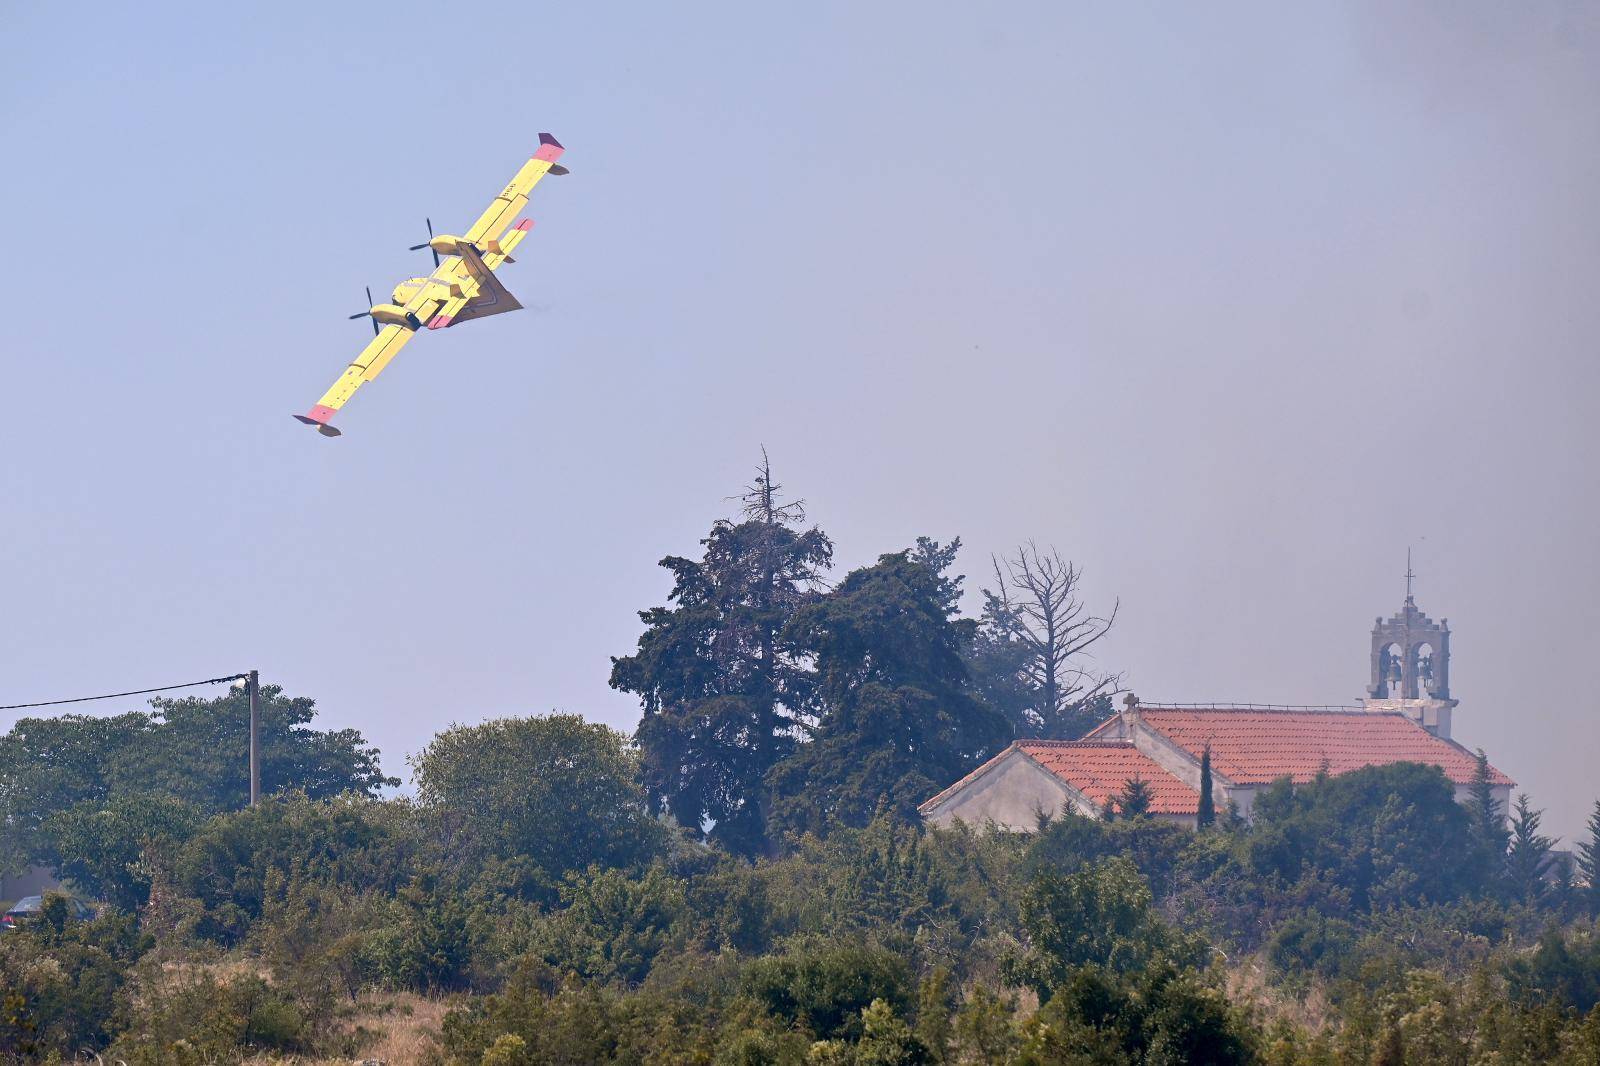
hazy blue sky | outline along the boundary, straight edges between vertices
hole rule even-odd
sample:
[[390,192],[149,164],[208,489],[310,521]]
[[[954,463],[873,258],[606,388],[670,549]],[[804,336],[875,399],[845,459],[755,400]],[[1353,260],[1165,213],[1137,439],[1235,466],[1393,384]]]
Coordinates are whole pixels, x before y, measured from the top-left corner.
[[[768,446],[778,475],[837,541],[841,571],[926,535],[963,538],[970,589],[994,553],[1030,537],[1083,564],[1092,603],[1124,612],[1101,657],[1149,701],[1347,702],[1363,694],[1372,619],[1400,606],[1406,545],[1416,546],[1419,605],[1453,624],[1457,739],[1488,749],[1570,841],[1600,788],[1595,538],[1600,252],[1600,8],[1592,4],[543,4],[449,6],[385,3],[6,5],[0,191],[12,253],[4,331],[2,704],[248,670],[319,700],[325,725],[362,728],[395,771],[445,723],[562,707],[631,729],[638,712],[605,678],[669,585],[659,557],[691,551]],[[530,212],[539,224],[504,280],[531,310],[420,338],[339,419],[346,436],[327,441],[294,422],[367,339],[362,286],[381,290],[422,267],[423,216],[459,231],[548,131],[564,141],[573,176],[541,184]]]

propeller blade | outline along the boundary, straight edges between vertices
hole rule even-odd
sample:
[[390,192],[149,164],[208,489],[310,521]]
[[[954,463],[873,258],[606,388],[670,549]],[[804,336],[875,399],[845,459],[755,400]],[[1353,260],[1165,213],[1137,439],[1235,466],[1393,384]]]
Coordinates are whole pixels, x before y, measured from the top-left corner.
[[376,337],[380,331],[380,327],[376,319],[372,317],[371,307],[372,305],[372,294],[369,285],[365,289],[369,306],[369,310],[356,314],[348,316],[349,320],[354,320],[364,317],[368,317],[372,319],[372,326]]
[[[416,250],[431,249],[431,243],[434,236],[434,232],[431,222],[431,218],[424,218],[430,238],[428,243],[411,246],[407,250]],[[439,267],[441,260],[437,251],[432,251],[432,255],[435,267]]]

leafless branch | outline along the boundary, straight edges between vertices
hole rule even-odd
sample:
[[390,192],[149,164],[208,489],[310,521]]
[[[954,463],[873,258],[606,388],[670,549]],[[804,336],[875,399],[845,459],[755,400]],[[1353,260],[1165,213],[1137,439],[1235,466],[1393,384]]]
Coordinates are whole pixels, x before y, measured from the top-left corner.
[[1093,614],[1080,597],[1082,570],[1052,548],[1042,552],[1031,539],[1008,558],[991,557],[996,590],[985,589],[990,616],[1029,652],[1022,674],[1040,698],[1039,714],[1048,721],[1064,714],[1072,705],[1118,689],[1119,675],[1094,672],[1083,661],[1093,656],[1089,650],[1113,628],[1120,606],[1119,600],[1107,616]]
[[804,523],[806,516],[803,498],[780,504],[782,486],[772,481],[768,452],[762,445],[762,462],[757,469],[755,481],[737,498],[741,501],[743,514],[746,520],[763,522],[769,525]]

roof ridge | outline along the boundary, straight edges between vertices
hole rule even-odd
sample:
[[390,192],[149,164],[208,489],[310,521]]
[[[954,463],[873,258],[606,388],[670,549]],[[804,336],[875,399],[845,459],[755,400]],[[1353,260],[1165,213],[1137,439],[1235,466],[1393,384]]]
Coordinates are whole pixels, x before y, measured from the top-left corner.
[[1251,714],[1317,714],[1374,717],[1410,717],[1399,711],[1372,711],[1356,705],[1243,705],[1148,703],[1141,701],[1136,708],[1140,711],[1174,711],[1192,713]]
[[1125,739],[1091,740],[1085,739],[1073,740],[1041,739],[1019,739],[1013,742],[1018,745],[1035,745],[1054,748],[1067,748],[1071,747],[1092,748],[1133,747],[1133,740]]

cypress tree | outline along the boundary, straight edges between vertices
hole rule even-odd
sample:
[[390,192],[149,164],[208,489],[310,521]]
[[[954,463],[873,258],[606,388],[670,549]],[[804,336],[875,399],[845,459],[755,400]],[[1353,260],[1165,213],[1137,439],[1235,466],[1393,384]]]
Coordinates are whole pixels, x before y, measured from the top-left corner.
[[1212,791],[1213,783],[1210,748],[1208,743],[1203,750],[1201,765],[1199,790],[1200,794],[1197,812],[1197,827],[1204,830],[1215,822],[1216,813]]
[[1510,889],[1518,897],[1529,903],[1539,902],[1546,894],[1547,887],[1542,876],[1555,840],[1538,832],[1543,812],[1530,808],[1526,794],[1518,794],[1512,819],[1510,846],[1506,854],[1506,873]]
[[1577,865],[1588,887],[1585,894],[1591,914],[1600,915],[1600,800],[1596,800],[1594,810],[1588,822],[1589,840],[1587,844],[1577,844]]
[[1506,825],[1506,813],[1494,797],[1489,763],[1481,747],[1476,754],[1476,765],[1466,805],[1472,837],[1477,850],[1479,867],[1491,884],[1499,880],[1505,864],[1509,835]]

